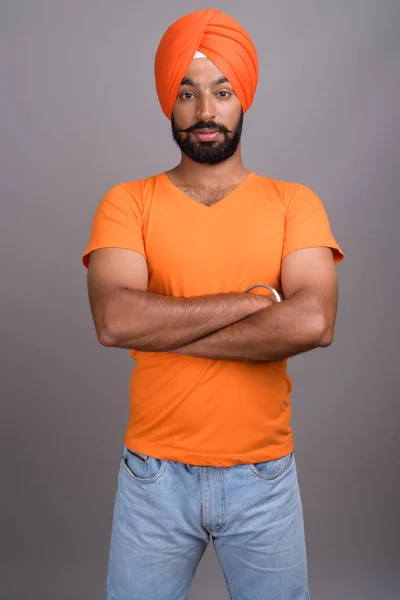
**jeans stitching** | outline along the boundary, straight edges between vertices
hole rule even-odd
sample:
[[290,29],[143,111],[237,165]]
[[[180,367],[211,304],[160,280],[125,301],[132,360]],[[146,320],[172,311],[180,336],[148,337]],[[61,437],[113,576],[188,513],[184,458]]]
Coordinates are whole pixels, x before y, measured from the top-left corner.
[[219,529],[215,530],[214,529],[214,533],[218,534],[222,533],[224,529],[225,529],[227,524],[225,506],[225,497],[224,480],[223,473],[221,469],[220,468],[219,472],[222,494],[222,525]]
[[205,496],[203,474],[203,467],[200,467],[201,484],[202,502],[202,519],[203,525],[207,532],[208,530],[206,522],[205,509]]
[[255,475],[260,478],[268,480],[273,480],[277,478],[284,472],[289,468],[294,461],[294,451],[292,451],[291,454],[292,455],[288,462],[281,469],[278,473],[272,476],[269,476],[257,470],[253,463],[247,465],[250,471]]
[[166,468],[168,461],[162,459],[162,464],[158,472],[152,477],[147,479],[143,479],[135,476],[129,468],[126,462],[125,456],[122,457],[121,465],[126,473],[134,480],[140,483],[144,484],[151,483],[159,479],[164,472]]
[[146,462],[146,459],[141,456],[135,452],[131,450],[128,448],[127,447],[127,452],[143,461],[144,462]]

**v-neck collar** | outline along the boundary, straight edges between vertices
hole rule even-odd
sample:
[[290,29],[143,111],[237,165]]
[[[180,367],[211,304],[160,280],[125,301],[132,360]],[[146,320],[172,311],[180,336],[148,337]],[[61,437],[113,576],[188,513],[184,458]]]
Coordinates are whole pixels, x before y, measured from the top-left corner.
[[160,176],[165,185],[179,197],[186,202],[198,207],[201,210],[208,212],[213,211],[223,204],[224,205],[230,201],[238,192],[242,192],[253,180],[255,176],[254,172],[250,170],[244,180],[237,185],[234,189],[229,192],[220,200],[210,206],[200,203],[193,199],[173,183],[166,172],[166,171],[161,172]]

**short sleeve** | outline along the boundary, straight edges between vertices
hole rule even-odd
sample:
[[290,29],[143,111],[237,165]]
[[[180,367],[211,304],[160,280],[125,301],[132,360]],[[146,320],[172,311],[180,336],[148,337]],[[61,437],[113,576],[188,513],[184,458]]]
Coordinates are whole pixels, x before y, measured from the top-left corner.
[[327,213],[320,199],[312,189],[302,185],[297,185],[289,200],[285,202],[285,232],[283,248],[282,259],[290,253],[301,249],[313,247],[330,247],[332,250],[335,264],[339,264],[344,257],[344,253],[336,241],[332,233]]
[[89,242],[81,259],[84,266],[88,268],[91,252],[97,249],[104,248],[121,248],[135,251],[145,256],[145,252],[142,231],[142,214],[140,202],[135,198],[133,193],[124,183],[120,183],[109,190],[102,198],[94,214]]

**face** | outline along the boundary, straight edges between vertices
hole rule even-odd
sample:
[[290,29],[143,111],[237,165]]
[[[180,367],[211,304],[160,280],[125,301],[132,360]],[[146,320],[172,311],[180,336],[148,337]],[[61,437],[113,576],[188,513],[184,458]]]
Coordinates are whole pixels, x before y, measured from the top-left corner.
[[198,58],[193,60],[181,84],[173,110],[171,122],[173,138],[180,148],[189,158],[198,163],[214,165],[223,162],[232,156],[237,150],[241,136],[243,120],[243,112],[239,101],[230,84],[224,76],[208,58]]

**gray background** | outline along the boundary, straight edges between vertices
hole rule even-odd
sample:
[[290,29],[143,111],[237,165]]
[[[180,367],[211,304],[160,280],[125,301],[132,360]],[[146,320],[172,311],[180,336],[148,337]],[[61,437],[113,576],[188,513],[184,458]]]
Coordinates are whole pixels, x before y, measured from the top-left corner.
[[[80,264],[96,206],[104,192],[119,181],[145,177],[176,165],[180,155],[171,137],[169,121],[162,114],[154,89],[153,58],[160,38],[169,24],[184,14],[209,5],[189,0],[135,2],[122,0],[13,0],[1,6],[1,296],[2,415],[1,420],[1,600],[97,600],[103,598],[112,510],[128,409],[128,381],[133,364],[127,351],[102,348],[96,340],[87,298],[85,269]],[[333,231],[347,256],[338,269],[340,281],[339,311],[334,345],[291,359],[293,425],[306,530],[312,600],[386,600],[399,598],[399,518],[398,357],[396,345],[398,331],[399,127],[399,29],[400,7],[399,1],[335,0],[233,2],[216,0],[214,6],[232,15],[248,29],[259,51],[260,81],[255,100],[244,121],[243,154],[245,165],[262,175],[305,183],[317,192],[327,208]],[[228,599],[225,582],[211,543],[198,567],[189,599]]]

